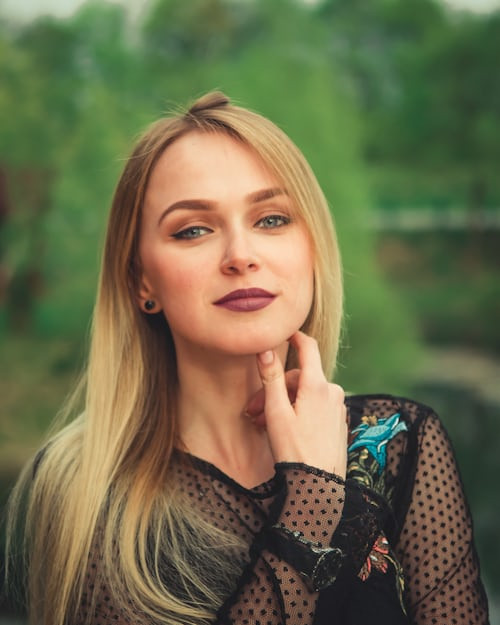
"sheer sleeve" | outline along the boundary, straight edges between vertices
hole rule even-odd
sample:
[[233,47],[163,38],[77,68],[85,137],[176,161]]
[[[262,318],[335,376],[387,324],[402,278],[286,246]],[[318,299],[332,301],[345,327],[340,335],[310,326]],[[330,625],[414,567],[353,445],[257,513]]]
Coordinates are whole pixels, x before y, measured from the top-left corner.
[[451,444],[442,424],[434,413],[419,417],[414,424],[414,438],[409,445],[414,447],[415,459],[413,474],[406,477],[413,478],[407,486],[410,496],[398,541],[395,549],[406,575],[408,603],[413,621],[419,625],[438,623],[442,625],[483,625],[488,623],[487,601],[480,578],[479,565],[474,545],[471,517]]
[[386,527],[388,537],[404,573],[405,583],[405,602],[411,622],[417,625],[488,625],[488,603],[481,580],[478,559],[474,544],[472,521],[452,446],[443,424],[430,408],[418,402],[386,395],[348,397],[348,405],[355,424],[374,419],[376,423],[388,424],[395,414],[404,424],[399,433],[388,440],[386,461],[376,485],[387,497],[394,515]]
[[[359,571],[371,548],[380,532],[384,510],[376,494],[355,484],[345,483],[341,478],[306,465],[287,463],[280,463],[278,470],[286,484],[282,497],[278,497],[273,507],[279,512],[271,515],[269,523],[294,534],[309,543],[323,549],[330,547],[341,555],[336,564],[328,573],[330,577],[324,585],[330,587]],[[285,554],[272,546],[272,539],[263,542],[257,537],[253,549],[253,557],[235,591],[218,613],[218,624],[243,624],[278,625],[285,623],[292,625],[306,625],[314,621],[319,592],[311,584],[311,580],[301,573],[299,545],[291,539]],[[267,532],[269,528],[265,526],[263,533]]]

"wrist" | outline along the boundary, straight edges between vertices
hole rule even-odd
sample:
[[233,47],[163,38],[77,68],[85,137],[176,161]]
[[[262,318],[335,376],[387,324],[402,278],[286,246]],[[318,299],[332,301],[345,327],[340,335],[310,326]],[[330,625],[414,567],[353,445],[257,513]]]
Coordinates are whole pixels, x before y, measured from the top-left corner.
[[302,463],[278,463],[275,468],[283,481],[283,491],[281,503],[277,502],[279,509],[278,514],[270,517],[270,524],[276,523],[293,531],[299,531],[303,538],[322,547],[328,547],[337,526],[340,521],[344,505],[345,491],[345,482],[338,476]]
[[345,478],[334,472],[330,472],[309,464],[298,462],[281,461],[275,464],[275,469],[277,473],[285,475],[293,471],[299,471],[322,478],[328,481],[333,481],[340,485],[345,485]]
[[341,568],[344,557],[344,553],[338,547],[322,547],[319,542],[313,542],[304,537],[300,530],[292,530],[278,523],[266,528],[261,537],[261,546],[288,563],[297,571],[312,591],[317,592],[332,585],[335,581]]

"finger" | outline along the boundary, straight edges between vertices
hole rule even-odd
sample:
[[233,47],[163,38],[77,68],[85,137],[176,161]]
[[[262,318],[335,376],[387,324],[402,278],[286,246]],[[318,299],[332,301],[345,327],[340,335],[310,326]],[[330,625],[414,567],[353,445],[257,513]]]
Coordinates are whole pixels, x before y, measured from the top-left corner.
[[298,330],[290,339],[290,344],[296,349],[300,368],[302,375],[302,382],[325,380],[325,377],[318,345],[315,339]]
[[332,399],[338,404],[342,406],[342,410],[346,411],[345,398],[345,392],[342,386],[334,383],[329,383],[330,391],[332,395]]
[[274,416],[289,413],[293,409],[289,400],[286,384],[283,365],[274,350],[269,350],[257,355],[257,363],[259,372],[264,389],[264,409],[267,421]]
[[[265,401],[265,392],[263,387],[252,396],[246,407],[245,412],[248,416],[253,418],[263,413]],[[285,382],[290,403],[295,402],[298,382],[300,374],[300,369],[293,369],[285,372]]]
[[[243,413],[244,417],[248,418],[252,421],[254,425],[261,427],[266,427],[265,409],[265,391],[263,387],[250,399]],[[289,401],[291,405],[295,404],[300,371],[299,369],[293,369],[285,372],[285,382]]]
[[260,411],[261,412],[251,414],[246,411],[242,415],[247,418],[256,426],[265,428],[266,426],[266,418],[264,410]]

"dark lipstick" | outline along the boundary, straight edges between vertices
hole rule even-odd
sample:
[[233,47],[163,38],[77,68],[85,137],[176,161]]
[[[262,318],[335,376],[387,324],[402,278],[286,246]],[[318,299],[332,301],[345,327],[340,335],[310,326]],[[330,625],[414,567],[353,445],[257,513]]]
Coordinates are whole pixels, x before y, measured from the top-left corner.
[[249,288],[247,289],[238,289],[227,294],[213,303],[216,305],[237,312],[249,312],[261,309],[270,304],[276,296],[260,288]]

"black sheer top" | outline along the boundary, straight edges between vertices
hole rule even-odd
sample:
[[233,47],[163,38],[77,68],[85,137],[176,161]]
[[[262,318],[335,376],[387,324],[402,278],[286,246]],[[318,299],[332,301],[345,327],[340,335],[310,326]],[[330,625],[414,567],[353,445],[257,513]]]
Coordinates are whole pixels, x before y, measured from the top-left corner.
[[[350,421],[347,480],[306,465],[289,463],[277,463],[275,477],[254,489],[245,489],[210,463],[190,457],[191,463],[178,463],[176,478],[192,503],[219,527],[242,538],[249,547],[239,580],[219,610],[214,622],[218,625],[361,625],[414,623],[420,625],[487,625],[488,609],[473,539],[471,518],[451,444],[440,420],[431,409],[415,402],[386,395],[351,396],[346,399]],[[93,613],[92,625],[128,624],[102,584]],[[334,558],[318,580],[304,570],[304,553],[327,553]],[[85,618],[87,593],[83,596],[81,616]],[[99,561],[99,555],[91,553],[90,562]]]

